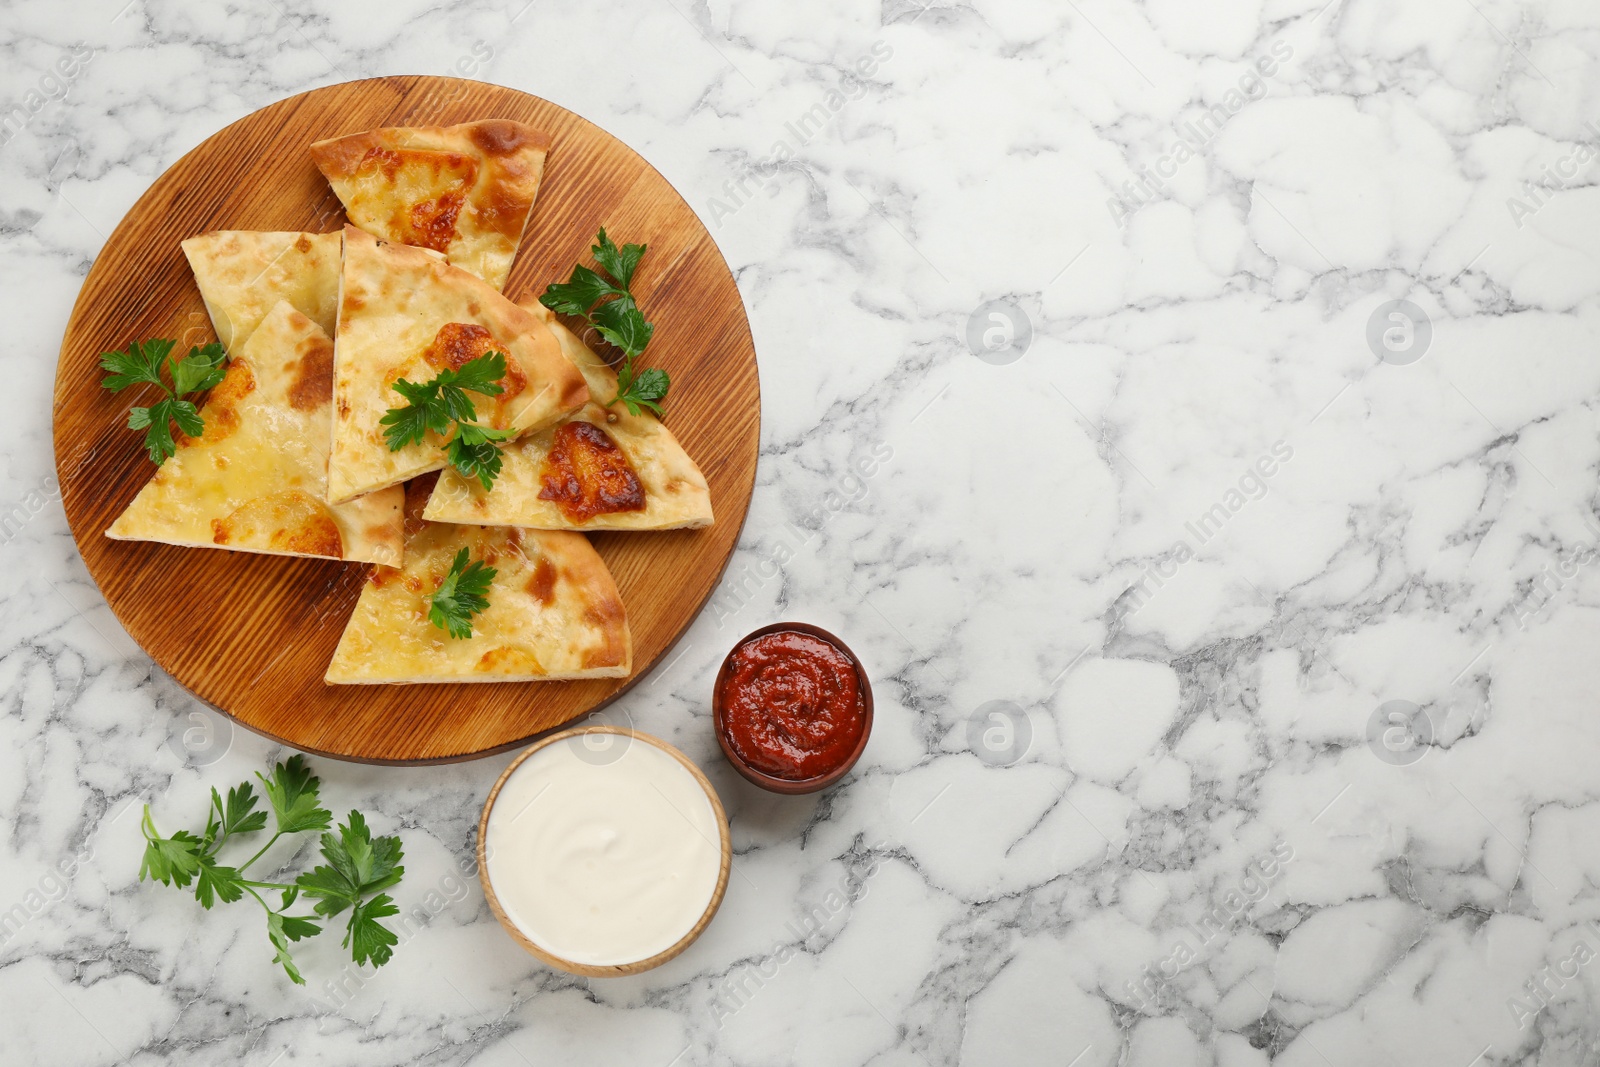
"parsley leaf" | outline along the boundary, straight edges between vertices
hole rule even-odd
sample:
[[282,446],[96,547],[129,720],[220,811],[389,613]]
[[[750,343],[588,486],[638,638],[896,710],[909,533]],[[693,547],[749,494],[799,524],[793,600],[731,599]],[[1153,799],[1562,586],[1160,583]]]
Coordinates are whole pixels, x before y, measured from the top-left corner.
[[176,341],[157,339],[144,342],[132,342],[126,352],[110,352],[101,354],[100,367],[109,373],[102,383],[103,387],[115,393],[135,384],[152,384],[165,389],[159,370]]
[[332,916],[350,906],[353,898],[349,890],[349,879],[341,871],[326,865],[319,865],[311,871],[303,873],[297,878],[296,887],[309,897],[318,898],[313,908],[319,915]]
[[594,310],[593,321],[597,330],[603,338],[625,354],[627,365],[631,365],[631,360],[641,354],[653,334],[653,326],[646,321],[630,296],[603,304]]
[[471,616],[488,608],[487,592],[498,571],[481,561],[475,561],[468,565],[469,551],[464,547],[457,552],[449,571],[435,592],[428,597],[430,621],[436,626],[447,631],[450,637],[461,639],[470,638],[472,634]]
[[[491,396],[502,394],[503,388],[498,382],[506,374],[506,355],[497,351],[490,351],[465,363],[459,369],[442,371],[437,379],[445,389],[468,390]],[[466,414],[474,415],[468,399],[462,393],[461,400],[468,405]]]
[[397,914],[399,910],[387,894],[379,894],[370,900],[355,906],[348,923],[346,936],[342,944],[351,948],[354,961],[359,964],[370,961],[374,966],[381,966],[392,957],[392,947],[398,944],[398,936],[376,920]]
[[319,806],[320,782],[312,773],[303,756],[296,754],[286,762],[276,765],[271,780],[257,773],[268,799],[273,809],[279,834],[296,833],[327,829],[332,823],[332,812]]
[[[158,466],[177,452],[170,424],[175,424],[188,437],[200,437],[204,430],[203,420],[195,404],[184,398],[189,394],[209,389],[220,383],[226,372],[226,353],[219,343],[192,347],[186,356],[176,360],[170,355],[176,343],[166,338],[131,343],[127,351],[102,353],[99,366],[108,373],[102,381],[103,387],[117,393],[133,385],[154,385],[166,395],[148,407],[130,408],[127,425],[131,429],[145,431],[145,446],[151,459]],[[173,382],[170,388],[161,378],[161,369],[165,363]]]
[[295,885],[306,895],[319,898],[312,909],[320,915],[331,917],[357,904],[365,897],[389,888],[398,883],[404,868],[399,866],[404,853],[398,836],[373,838],[361,813],[351,810],[346,824],[338,826],[338,836],[326,831],[321,838],[321,851],[327,862],[300,876]]
[[[356,963],[380,966],[391,958],[399,937],[378,920],[397,914],[399,909],[385,892],[401,881],[403,852],[399,836],[372,836],[364,817],[355,810],[331,833],[332,814],[319,806],[320,783],[300,755],[275,766],[270,778],[258,774],[279,829],[264,848],[238,867],[217,858],[229,837],[265,830],[268,812],[260,808],[254,787],[247,781],[222,794],[213,787],[203,835],[184,830],[164,838],[156,828],[146,805],[141,829],[147,842],[139,877],[193,890],[197,902],[207,910],[220,903],[235,903],[247,894],[260,903],[266,914],[268,939],[274,949],[273,962],[282,966],[292,982],[306,983],[292,957],[290,944],[323,932],[318,917],[351,911],[343,941]],[[254,880],[244,873],[281,834],[321,829],[321,852],[326,861],[289,884]],[[288,914],[301,895],[314,899],[311,915]],[[282,891],[277,908],[263,897],[260,890]]]
[[[245,782],[229,790],[226,806],[216,788],[211,789],[212,813],[208,820],[205,842],[208,850],[215,840],[218,846],[230,836],[252,833],[262,829],[266,826],[267,812],[256,809],[257,799],[250,783]],[[220,838],[215,836],[220,831]]]
[[568,282],[551,284],[540,300],[546,307],[560,314],[585,317],[596,302],[610,295],[624,295],[626,290],[619,290],[590,268],[578,265],[573,268]]
[[661,369],[637,373],[634,364],[653,337],[653,325],[644,319],[629,286],[646,249],[646,245],[626,244],[619,248],[601,228],[590,252],[605,275],[583,266],[575,266],[568,282],[549,285],[540,302],[557,313],[581,317],[593,327],[605,341],[622,352],[622,362],[618,369],[618,391],[607,406],[622,402],[636,416],[646,407],[659,416],[671,380]]
[[269,910],[267,914],[268,936],[276,951],[273,962],[280,963],[291,980],[297,984],[304,985],[305,981],[292,959],[288,945],[289,941],[298,941],[321,932],[321,926],[303,917],[291,916]]
[[179,396],[212,388],[221,382],[226,372],[226,352],[220,344],[214,342],[203,346],[193,347],[185,357],[172,363],[173,392]]
[[449,422],[443,403],[439,400],[437,385],[432,382],[419,385],[401,378],[392,385],[408,402],[405,406],[389,409],[379,422],[383,426],[386,440],[391,451],[397,451],[410,444],[423,442],[429,431],[441,434],[448,432]]
[[502,467],[499,450],[494,443],[511,438],[511,431],[476,425],[476,411],[469,392],[493,397],[505,391],[500,381],[506,375],[506,355],[491,351],[454,369],[445,369],[427,383],[414,383],[401,378],[393,386],[408,402],[405,407],[391,408],[379,422],[385,426],[385,437],[392,452],[414,443],[422,443],[428,431],[444,436],[454,423],[457,433],[444,445],[447,461],[467,478],[476,477],[488,491]]
[[659,368],[648,368],[634,377],[631,372],[632,367],[624,367],[629,373],[626,381],[620,373],[618,395],[613,402],[622,401],[634,415],[638,415],[641,408],[648,408],[659,416],[661,411],[658,401],[664,398],[670,385],[668,373]]
[[602,226],[598,234],[598,244],[591,246],[591,252],[597,263],[616,280],[620,288],[626,292],[630,284],[632,275],[648,246],[637,244],[626,244],[619,250],[606,234]]
[[239,871],[234,868],[217,865],[208,860],[201,860],[195,894],[202,907],[208,910],[213,906],[214,898],[230,904],[242,898],[245,888]]
[[501,451],[494,442],[508,440],[512,431],[494,429],[470,423],[458,423],[457,435],[446,445],[446,457],[451,466],[465,477],[478,479],[486,492],[491,488],[502,467]]
[[[354,909],[344,943],[349,947],[351,934],[357,933],[357,926],[374,926],[382,933],[366,930],[365,938],[357,936],[355,962],[364,963],[368,954],[380,965],[389,959],[389,945],[397,944],[392,934],[377,923],[378,918],[397,913],[397,909],[384,910],[379,902],[390,901],[381,891],[395,885],[405,871],[400,862],[404,854],[398,837],[373,837],[360,811],[351,811],[349,821],[339,827],[339,837],[327,832],[322,834],[322,853],[327,862],[304,874],[294,884],[307,896],[318,897],[311,910],[330,919],[346,908]],[[380,951],[383,960],[375,960]]]
[[181,888],[187,887],[199,869],[203,846],[202,839],[187,831],[179,831],[170,838],[162,838],[153,824],[149,806],[145,805],[141,829],[147,842],[140,870],[140,881],[148,878]]
[[170,425],[173,417],[172,406],[174,402],[169,398],[164,398],[148,408],[134,407],[129,410],[128,429],[146,429],[145,445],[151,460],[159,466],[177,450],[171,432]]
[[204,431],[204,423],[195,405],[188,400],[173,400],[162,402],[168,404],[172,419],[183,433],[192,438],[201,436]]

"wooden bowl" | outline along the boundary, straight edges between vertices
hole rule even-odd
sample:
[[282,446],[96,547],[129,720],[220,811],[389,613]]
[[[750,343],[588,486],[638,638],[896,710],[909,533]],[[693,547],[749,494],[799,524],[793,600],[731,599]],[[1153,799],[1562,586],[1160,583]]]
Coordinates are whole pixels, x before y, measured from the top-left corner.
[[[728,761],[744,779],[764,789],[784,795],[798,795],[818,792],[835,784],[855,766],[868,743],[874,720],[874,700],[870,681],[866,669],[850,648],[835,635],[817,626],[795,622],[780,622],[759,628],[741,638],[730,650],[720,667],[713,684],[713,702],[715,729],[719,745]],[[799,632],[825,641],[839,650],[854,666],[864,703],[864,724],[861,736],[851,753],[835,768],[823,775],[801,780],[786,779],[768,774],[748,764],[735,750],[728,739],[723,706],[720,695],[734,655],[744,645],[757,638],[776,632]]]
[[[503,927],[522,948],[549,966],[571,973],[593,977],[620,977],[648,971],[675,958],[699,937],[720,907],[731,874],[731,839],[726,814],[710,781],[681,751],[653,736],[624,728],[600,725],[564,730],[546,737],[523,751],[502,773],[487,798],[479,824],[477,851],[479,878],[490,908]],[[506,913],[495,892],[491,881],[486,846],[490,814],[502,788],[522,762],[545,747],[576,737],[596,733],[618,734],[653,746],[670,755],[690,772],[705,792],[719,828],[721,858],[719,876],[710,900],[701,916],[691,929],[669,948],[640,961],[614,965],[592,965],[569,960],[548,951],[528,938]]]

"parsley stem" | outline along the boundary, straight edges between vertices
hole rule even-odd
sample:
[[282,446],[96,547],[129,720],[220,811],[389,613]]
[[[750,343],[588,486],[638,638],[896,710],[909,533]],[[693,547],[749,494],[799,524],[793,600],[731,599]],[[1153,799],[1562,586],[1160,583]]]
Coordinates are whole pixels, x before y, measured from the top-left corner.
[[240,885],[247,888],[254,887],[266,889],[285,890],[296,888],[294,885],[290,884],[239,879],[236,884]]
[[[275,909],[264,900],[252,887],[280,889],[286,889],[294,887],[272,883],[266,883],[241,880],[238,884],[246,889],[269,914],[274,914],[288,916],[287,910]],[[300,916],[299,918],[314,920],[316,916]]]
[[264,846],[253,856],[243,864],[236,869],[241,873],[263,855],[279,838],[283,832],[281,829],[274,833]]
[[214,840],[210,848],[207,852],[207,856],[215,856],[220,854],[223,846],[233,834],[232,830],[224,829],[216,840]]

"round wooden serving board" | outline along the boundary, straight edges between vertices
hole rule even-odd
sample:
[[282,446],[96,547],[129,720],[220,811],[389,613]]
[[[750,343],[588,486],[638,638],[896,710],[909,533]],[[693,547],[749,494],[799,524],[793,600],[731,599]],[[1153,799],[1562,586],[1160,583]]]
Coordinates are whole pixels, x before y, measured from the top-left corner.
[[[753,343],[738,290],[710,235],[667,181],[634,152],[593,124],[545,100],[503,87],[444,77],[404,76],[338,84],[275,103],[231,125],[189,152],[154,183],[112,234],[84,283],[63,341],[54,396],[54,447],[66,514],[89,571],[120,621],[157,664],[199,697],[251,729],[313,754],[374,763],[446,762],[505,750],[605,704],[627,689],[675,643],[708,599],[737,542],[754,485],[759,439],[759,384]],[[110,540],[102,534],[154,473],[139,433],[126,429],[127,410],[152,398],[102,389],[99,355],[150,337],[178,338],[181,350],[215,339],[179,241],[213,229],[332,231],[344,225],[343,210],[306,151],[314,140],[386,126],[449,124],[493,117],[517,119],[551,135],[544,178],[505,294],[518,300],[590,262],[589,247],[601,225],[617,240],[649,244],[633,288],[656,330],[645,363],[667,369],[673,382],[664,420],[709,479],[716,523],[701,531],[595,534],[591,538],[618,583],[633,628],[634,672],[628,679],[538,683],[329,686],[321,680],[366,575],[366,565]]]

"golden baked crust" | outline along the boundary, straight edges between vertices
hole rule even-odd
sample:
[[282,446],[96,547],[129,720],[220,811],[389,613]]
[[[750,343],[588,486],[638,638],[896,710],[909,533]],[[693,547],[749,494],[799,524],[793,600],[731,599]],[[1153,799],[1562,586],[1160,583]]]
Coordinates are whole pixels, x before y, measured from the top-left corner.
[[[402,568],[377,567],[369,577],[324,678],[330,684],[535,681],[626,677],[631,671],[632,643],[625,610],[612,577],[586,537],[575,533],[428,523],[420,518],[422,506],[433,487],[431,474],[408,486],[405,560]],[[455,639],[430,622],[428,599],[448,573],[455,555],[462,547],[497,571],[487,597],[490,606],[472,618],[472,637]]]
[[448,127],[402,127],[384,128],[313,143],[310,153],[344,205],[350,222],[382,239],[429,248],[499,289],[504,287],[539,186],[549,141],[545,135],[511,120],[491,119]]
[[[667,428],[647,411],[634,416],[620,403],[609,409],[601,404],[617,394],[616,372],[534,299],[520,305],[546,323],[565,355],[583,371],[591,398],[555,426],[523,436],[504,447],[502,470],[491,491],[451,470],[444,470],[423,517],[434,521],[574,530],[658,530],[706,527],[714,522],[707,480]],[[550,461],[562,428],[581,422],[598,429],[625,458],[642,493],[642,507],[636,506],[622,493],[613,494],[613,507],[596,510],[572,506],[562,491],[560,467]],[[592,487],[579,485],[578,493],[593,498]]]
[[338,233],[319,234],[294,232],[212,231],[181,242],[220,341],[230,353],[240,349],[264,317],[283,299],[332,336],[336,321],[342,236]]
[[397,565],[401,562],[403,490],[395,486],[336,505],[326,504],[328,439],[331,422],[333,343],[317,325],[286,302],[279,302],[255,329],[231,361],[224,380],[213,389],[201,413],[206,429],[199,439],[176,434],[178,448],[107,531],[108,537],[286,555],[323,557]]
[[462,327],[482,327],[507,358],[506,392],[495,399],[474,395],[479,423],[520,433],[547,426],[589,399],[585,380],[538,317],[514,304],[484,282],[423,249],[382,242],[355,227],[346,227],[338,330],[335,342],[334,411],[328,499],[335,504],[444,466],[443,439],[435,435],[391,453],[380,422],[388,410],[406,402],[391,386],[397,379],[426,382],[439,372],[429,360],[442,336],[463,336]]

